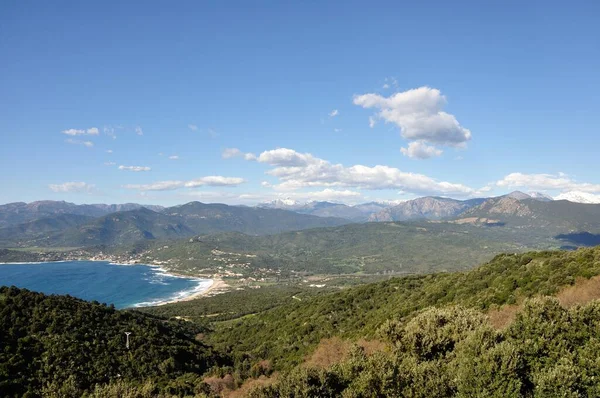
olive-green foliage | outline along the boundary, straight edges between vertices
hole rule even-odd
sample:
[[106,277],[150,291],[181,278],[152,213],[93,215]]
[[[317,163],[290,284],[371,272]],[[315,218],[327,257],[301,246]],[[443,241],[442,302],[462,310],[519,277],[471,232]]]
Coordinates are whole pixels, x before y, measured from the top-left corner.
[[598,396],[600,385],[600,362],[597,358],[600,329],[592,326],[600,321],[600,303],[596,302],[569,310],[562,309],[554,298],[526,300],[524,309],[515,322],[507,331],[494,331],[483,314],[462,307],[434,308],[426,310],[407,322],[395,321],[400,324],[390,341],[396,348],[390,353],[380,352],[369,357],[356,347],[349,358],[327,369],[296,368],[280,377],[276,383],[266,388],[259,388],[252,392],[252,397],[307,397],[311,396],[376,397],[567,397]]
[[[421,222],[403,223],[383,223],[353,224],[336,227],[314,229],[263,236],[252,236],[234,232],[201,237],[193,240],[181,240],[167,243],[168,248],[164,248],[164,242],[159,242],[140,258],[141,262],[166,261],[179,272],[197,269],[217,269],[223,265],[222,259],[230,257],[233,263],[250,262],[250,269],[235,269],[236,272],[247,273],[261,268],[278,269],[284,274],[294,271],[333,274],[362,272],[371,273],[383,272],[423,273],[469,269],[501,252],[557,247],[561,244],[540,230],[529,230],[525,233],[518,229],[481,227],[448,223],[433,223]],[[214,256],[211,251],[216,248],[227,253],[250,254],[257,257],[246,258],[234,255]]]
[[391,319],[411,318],[416,311],[432,306],[460,304],[466,307],[484,310],[496,305],[515,303],[519,299],[535,296],[555,294],[561,287],[570,285],[579,277],[587,278],[600,274],[600,247],[582,249],[572,252],[537,252],[499,255],[490,262],[470,272],[404,277],[344,290],[340,292],[307,298],[301,302],[297,301],[245,318],[214,324],[215,333],[208,333],[206,341],[222,351],[231,351],[234,355],[249,354],[252,358],[273,360],[276,369],[286,369],[302,361],[322,339],[337,336],[352,338],[375,336],[377,329]]
[[[134,381],[152,379],[166,392],[177,394],[191,393],[200,380],[189,377],[203,374],[214,364],[227,364],[207,346],[193,337],[204,330],[188,322],[169,322],[131,311],[119,311],[105,305],[90,303],[67,296],[50,296],[12,287],[0,287],[0,397],[25,396],[38,396],[45,390],[45,395],[78,396],[96,384],[119,380]],[[125,349],[125,332],[132,332],[130,349]]]
[[273,285],[257,289],[247,288],[243,290],[235,290],[226,293],[191,301],[185,301],[153,307],[139,308],[138,311],[164,317],[171,317],[180,316],[204,325],[210,321],[220,321],[238,318],[250,314],[261,312],[290,302],[294,300],[294,296],[300,299],[312,295],[321,293],[317,290],[304,288],[294,285]]

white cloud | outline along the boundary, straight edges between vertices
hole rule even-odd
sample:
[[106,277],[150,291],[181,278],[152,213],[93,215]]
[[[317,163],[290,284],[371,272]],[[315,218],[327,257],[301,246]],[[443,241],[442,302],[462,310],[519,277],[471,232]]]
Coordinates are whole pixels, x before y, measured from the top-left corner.
[[63,130],[62,133],[66,135],[72,136],[87,135],[97,135],[99,134],[99,130],[95,127],[90,127],[92,128],[84,129],[71,129]]
[[105,162],[104,165],[108,166],[112,166],[116,165],[116,163],[111,161],[112,162]]
[[119,168],[119,170],[123,170],[137,172],[141,172],[150,171],[151,169],[150,167],[146,166],[127,166],[121,165],[117,168]]
[[336,190],[328,188],[321,191],[302,192],[292,193],[285,194],[296,200],[304,200],[327,201],[343,201],[345,202],[353,200],[362,198],[362,194],[360,192],[348,190]]
[[222,154],[222,158],[227,159],[235,157],[242,156],[242,152],[237,148],[227,148],[223,150]]
[[386,83],[381,87],[384,89],[389,89],[390,87],[390,85]]
[[136,134],[141,136],[143,135],[143,131],[141,127],[140,126],[136,126],[135,128],[135,132]]
[[197,131],[198,130],[198,126],[194,124],[188,124],[188,128],[193,131]]
[[268,188],[272,187],[272,184],[267,181],[262,181],[261,184],[261,186]]
[[420,159],[427,159],[433,157],[439,156],[444,152],[438,149],[433,146],[429,146],[422,141],[415,141],[408,144],[408,148],[401,148],[400,150],[402,154],[411,158]]
[[600,204],[600,194],[595,194],[577,191],[571,191],[569,192],[562,193],[554,197],[554,200],[567,200],[573,202],[593,204]]
[[307,153],[299,153],[291,149],[281,148],[261,153],[258,158],[258,162],[265,163],[274,167],[266,173],[279,179],[281,183],[274,187],[281,190],[294,190],[309,187],[352,187],[362,189],[397,189],[416,194],[428,194],[466,196],[476,195],[478,191],[462,184],[439,181],[421,174],[406,172],[388,166],[378,165],[372,167],[361,165],[346,167],[341,164],[334,164]]
[[325,201],[351,203],[358,203],[364,199],[361,193],[348,190],[340,190],[326,189],[321,191],[298,192],[284,193],[269,192],[249,193],[220,192],[202,191],[190,191],[180,194],[184,197],[192,197],[200,200],[224,202],[234,204],[254,204],[268,202],[277,199],[291,199],[298,202],[315,201]]
[[91,184],[88,184],[84,182],[67,182],[60,184],[48,184],[49,189],[55,192],[90,192],[95,189],[95,185]]
[[589,193],[600,193],[600,184],[582,183],[577,182],[562,172],[555,175],[549,174],[527,174],[516,172],[508,175],[496,182],[496,186],[511,188],[526,188],[529,190],[548,190],[571,191],[577,191]]
[[339,115],[339,111],[336,109],[335,109],[329,113],[330,118],[331,117],[334,117]]
[[111,154],[113,153],[113,150],[109,149],[105,151],[108,153]]
[[369,127],[373,129],[376,124],[376,119],[372,116],[370,116],[369,119]]
[[176,155],[169,156],[169,159],[172,160],[178,160],[179,158],[179,156],[177,155]]
[[70,139],[66,139],[65,142],[75,145],[82,145],[87,147],[90,148],[94,146],[93,142],[89,141],[84,141],[68,138]]
[[185,182],[185,186],[190,188],[202,186],[206,185],[209,186],[236,186],[241,184],[245,182],[245,180],[241,178],[234,177],[212,176],[208,176],[197,179]]
[[173,190],[183,188],[194,188],[204,186],[236,186],[245,182],[243,178],[216,176],[207,176],[192,180],[184,181],[178,180],[164,181],[160,181],[149,184],[130,184],[122,186],[127,189],[133,189],[143,191],[160,191]]
[[[375,117],[394,124],[400,128],[402,137],[411,140],[420,140],[439,145],[464,146],[471,138],[471,131],[461,126],[454,116],[442,110],[446,103],[446,99],[439,90],[427,87],[419,88],[397,93],[387,97],[372,93],[361,95],[356,95],[353,100],[354,104],[366,108],[373,108],[378,110]],[[370,119],[370,127],[374,125],[375,119]]]
[[342,129],[336,128],[335,128],[334,127],[334,132],[337,132],[335,133],[340,132],[342,131]]
[[251,153],[245,153],[241,151],[237,148],[227,148],[223,150],[222,154],[222,158],[224,159],[228,159],[238,157],[242,157],[246,160],[250,161],[254,161],[258,159],[257,158],[255,154]]

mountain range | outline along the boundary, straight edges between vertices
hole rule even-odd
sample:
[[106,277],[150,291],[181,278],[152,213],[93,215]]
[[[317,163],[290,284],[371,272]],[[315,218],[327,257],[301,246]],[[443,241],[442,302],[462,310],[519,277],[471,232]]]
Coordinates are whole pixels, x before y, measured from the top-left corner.
[[[27,246],[79,247],[98,245],[125,245],[145,240],[182,238],[194,235],[232,231],[236,231],[252,235],[273,234],[281,232],[312,228],[342,225],[351,222],[343,218],[320,217],[276,209],[267,209],[192,202],[183,205],[153,210],[139,205],[133,210],[119,211],[95,217],[61,213],[65,206],[63,202],[58,202],[58,212],[51,216],[46,216],[48,212],[41,212],[45,216],[37,220],[0,228],[0,247]],[[13,220],[16,218],[9,213],[3,219]],[[83,209],[74,205],[73,209],[81,211]],[[93,211],[106,211],[102,208]],[[28,218],[33,213],[26,213]]]
[[53,201],[45,200],[28,203],[17,202],[0,205],[0,228],[23,223],[57,215],[64,214],[76,215],[92,217],[98,217],[115,212],[133,210],[139,209],[144,207],[156,211],[162,210],[163,206],[151,205],[142,205],[133,203],[119,204],[83,204],[79,205],[63,201]]
[[30,203],[13,203],[0,206],[0,247],[85,247],[99,245],[125,245],[148,240],[185,238],[200,235],[227,232],[237,232],[250,235],[269,235],[313,228],[341,226],[348,223],[377,222],[443,221],[448,223],[490,226],[506,225],[513,227],[544,230],[544,234],[566,235],[585,232],[594,234],[599,232],[600,205],[576,203],[564,200],[555,200],[543,194],[516,191],[499,197],[462,200],[438,197],[424,197],[398,203],[388,202],[372,202],[352,206],[336,203],[315,201],[306,203],[282,200],[253,207],[193,202],[178,206],[164,207],[135,204],[113,205],[80,205],[64,202],[43,201]]

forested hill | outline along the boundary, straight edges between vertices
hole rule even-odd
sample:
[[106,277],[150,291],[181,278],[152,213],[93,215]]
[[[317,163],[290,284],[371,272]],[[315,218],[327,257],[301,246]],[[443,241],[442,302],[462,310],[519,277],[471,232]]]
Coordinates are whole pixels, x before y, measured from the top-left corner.
[[[253,355],[274,361],[276,368],[285,368],[302,360],[322,339],[337,336],[349,338],[373,337],[380,326],[390,320],[407,319],[412,317],[419,311],[432,306],[460,305],[485,311],[494,306],[517,303],[526,298],[542,295],[554,295],[563,287],[571,285],[579,278],[587,279],[600,274],[600,247],[572,251],[549,251],[499,255],[488,263],[468,272],[446,273],[398,278],[348,289],[337,293],[318,296],[301,301],[293,300],[287,304],[249,317],[216,325],[218,331],[208,335],[208,341],[216,348],[232,347],[235,352],[249,352]],[[189,315],[178,310],[178,303],[159,309],[164,316],[170,308],[172,314]],[[185,309],[190,310],[189,304]]]
[[[184,385],[201,386],[200,375],[213,365],[222,364],[223,360],[208,347],[194,338],[202,329],[185,322],[166,322],[147,315],[129,311],[119,311],[109,306],[87,302],[67,296],[50,296],[12,287],[0,287],[0,397],[41,396],[76,397],[100,383],[153,380],[160,389],[174,393],[195,393]],[[126,348],[125,332],[130,332],[130,349]]]

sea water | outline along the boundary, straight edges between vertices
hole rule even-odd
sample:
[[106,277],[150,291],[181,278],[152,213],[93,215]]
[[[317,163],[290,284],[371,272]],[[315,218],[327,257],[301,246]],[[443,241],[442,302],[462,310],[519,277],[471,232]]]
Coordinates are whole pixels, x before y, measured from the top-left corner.
[[67,261],[64,262],[0,264],[0,285],[15,286],[49,294],[66,294],[89,301],[95,300],[102,303],[111,304],[118,308],[124,308],[156,305],[175,300],[181,299],[205,290],[212,284],[212,280],[208,279],[181,277],[168,274],[162,268],[145,265],[119,265],[104,261]]

